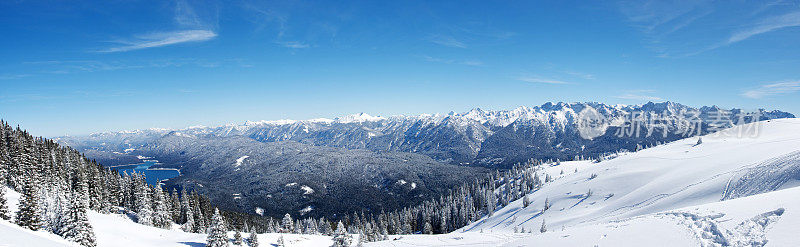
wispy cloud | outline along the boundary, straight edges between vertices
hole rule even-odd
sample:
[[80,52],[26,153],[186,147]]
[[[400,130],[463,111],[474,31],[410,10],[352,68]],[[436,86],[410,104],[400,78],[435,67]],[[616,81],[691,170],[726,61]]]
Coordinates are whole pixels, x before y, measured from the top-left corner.
[[284,42],[275,42],[278,44],[284,47],[289,48],[296,49],[309,48],[310,46],[308,44],[296,41],[288,41]]
[[573,71],[561,71],[564,73],[572,76],[577,77],[588,80],[592,80],[596,79],[595,75],[591,74]]
[[208,30],[182,30],[184,31],[163,32],[141,35],[132,40],[116,42],[124,45],[121,46],[113,47],[101,50],[98,51],[107,53],[112,52],[123,52],[148,48],[160,47],[189,42],[197,42],[210,40],[217,36],[215,32]]
[[532,83],[553,84],[572,84],[574,83],[559,80],[551,79],[536,77],[517,77],[516,80]]
[[260,31],[266,29],[271,24],[276,24],[277,33],[276,36],[279,39],[286,35],[288,28],[289,14],[285,11],[278,11],[276,6],[267,4],[262,6],[253,2],[244,2],[243,7],[250,12],[254,13],[256,15],[250,16],[250,20],[252,23],[257,25],[256,31]]
[[741,94],[744,97],[755,99],[760,99],[769,96],[792,93],[800,91],[800,81],[784,81],[786,82],[781,82],[766,84],[754,89],[748,90]]
[[[176,26],[173,31],[161,31],[135,35],[131,38],[126,38],[110,41],[118,45],[117,46],[96,50],[96,52],[106,53],[119,52],[124,52],[149,48],[161,47],[190,42],[198,42],[210,40],[214,38],[218,35],[214,30],[216,25],[214,19],[219,18],[212,14],[207,14],[202,18],[187,0],[177,0],[175,2],[173,19]],[[214,9],[207,7],[203,9]]]
[[424,55],[421,57],[427,61],[432,62],[450,64],[455,64],[471,66],[481,66],[485,65],[481,61],[472,59],[463,60],[447,59],[440,58]]
[[796,11],[796,3],[792,1],[731,1],[687,0],[664,1],[656,0],[638,0],[634,1],[620,0],[620,11],[626,16],[633,26],[638,27],[644,35],[650,49],[657,53],[657,57],[668,58],[679,57],[689,57],[720,48],[745,40],[757,35],[775,31],[789,27],[800,26],[800,11]]
[[739,31],[731,35],[731,37],[727,40],[727,44],[731,44],[737,42],[745,40],[753,36],[769,32],[788,27],[800,26],[800,11],[796,11],[791,13],[790,13],[779,16],[770,17],[763,20],[759,22],[755,25],[747,29]]
[[0,76],[0,80],[12,80],[24,78],[30,76],[30,74],[3,74],[1,75]]
[[[31,67],[37,71],[30,74],[25,74],[24,77],[51,74],[66,74],[90,72],[143,69],[152,68],[156,69],[160,68],[192,66],[205,68],[228,67],[252,67],[253,65],[244,60],[235,58],[231,59],[210,60],[190,58],[184,58],[180,59],[167,59],[139,61],[124,60],[114,61],[86,60],[58,60],[36,61],[22,62],[23,65]],[[8,79],[13,79],[10,74]],[[0,79],[3,79],[4,74]]]
[[645,32],[654,34],[662,31],[673,32],[682,29],[709,12],[696,10],[712,1],[706,0],[666,1],[650,0],[634,0],[632,1],[620,1],[620,8],[622,13],[627,16],[630,21],[634,23]]
[[187,1],[183,0],[177,0],[175,8],[174,21],[178,24],[182,26],[189,27],[200,27],[204,26],[204,24],[200,17],[197,14],[194,9]]
[[461,41],[458,40],[451,36],[445,35],[433,35],[429,38],[430,42],[440,45],[457,48],[467,48],[467,45]]

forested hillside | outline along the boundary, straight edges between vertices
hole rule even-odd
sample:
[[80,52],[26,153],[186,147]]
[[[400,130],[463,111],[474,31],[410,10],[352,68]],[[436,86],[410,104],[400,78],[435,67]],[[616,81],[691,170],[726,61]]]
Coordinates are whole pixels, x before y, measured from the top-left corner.
[[[122,215],[141,225],[187,232],[214,235],[213,231],[226,230],[261,233],[285,233],[327,235],[350,241],[349,234],[360,234],[359,241],[375,241],[387,239],[387,234],[444,233],[466,225],[495,208],[495,202],[493,177],[465,181],[465,185],[456,187],[438,199],[423,201],[416,206],[385,212],[366,212],[362,210],[344,215],[338,223],[322,218],[298,218],[298,213],[286,213],[280,220],[262,216],[225,211],[215,214],[215,206],[205,197],[194,191],[163,190],[160,183],[154,186],[148,185],[140,174],[120,174],[84,157],[81,153],[47,139],[33,136],[19,127],[13,128],[7,123],[0,121],[0,186],[0,219],[35,231],[47,231],[84,246],[96,246],[95,229],[87,216],[91,212]],[[6,193],[19,193],[18,204],[8,205]]]
[[[86,246],[94,246],[94,230],[87,218],[87,211],[92,210],[97,212],[126,214],[133,220],[144,225],[168,229],[173,227],[173,223],[179,223],[188,232],[205,232],[211,219],[214,208],[206,198],[194,192],[163,191],[159,184],[154,187],[147,184],[139,174],[119,174],[85,158],[82,154],[68,147],[64,147],[48,139],[33,136],[19,127],[13,128],[5,122],[0,122],[0,194],[6,194],[6,187],[22,194],[19,205],[6,205],[5,196],[0,196],[0,218],[32,230],[45,230]],[[261,228],[260,231],[265,231],[271,219],[264,217],[253,217],[230,212],[223,213],[234,222]]]

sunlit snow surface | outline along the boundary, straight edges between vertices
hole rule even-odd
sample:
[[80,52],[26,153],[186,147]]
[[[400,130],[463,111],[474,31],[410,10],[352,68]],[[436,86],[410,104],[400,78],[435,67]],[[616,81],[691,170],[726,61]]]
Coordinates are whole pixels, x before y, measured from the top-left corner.
[[[691,138],[623,155],[615,159],[597,163],[587,161],[565,162],[544,170],[556,179],[530,195],[531,205],[524,209],[520,199],[496,211],[492,217],[481,219],[451,234],[428,236],[396,236],[399,240],[373,243],[374,246],[592,246],[738,246],[759,246],[766,241],[771,246],[794,246],[789,242],[797,238],[787,232],[800,230],[800,189],[791,187],[798,185],[800,161],[796,152],[800,151],[800,119],[783,119],[764,122],[757,128],[747,125],[703,137],[703,143],[696,146],[697,138]],[[548,211],[540,213],[546,197],[552,205]],[[533,231],[532,233],[514,234],[514,227]],[[538,233],[544,219],[548,231],[544,234]],[[735,194],[738,199],[721,201]],[[758,194],[780,189],[787,189],[765,194]],[[589,179],[591,174],[597,174],[597,178]],[[740,130],[746,130],[743,136],[739,136]],[[591,189],[591,197],[584,196]]]

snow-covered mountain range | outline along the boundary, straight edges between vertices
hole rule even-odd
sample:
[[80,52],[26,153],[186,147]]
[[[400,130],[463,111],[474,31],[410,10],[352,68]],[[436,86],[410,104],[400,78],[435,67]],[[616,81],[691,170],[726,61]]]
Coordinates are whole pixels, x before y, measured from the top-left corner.
[[[717,129],[730,127],[740,122],[795,117],[789,113],[778,111],[766,111],[761,109],[749,112],[738,109],[723,110],[717,107],[705,107],[695,108],[672,102],[628,106],[597,103],[549,103],[533,107],[521,107],[511,110],[488,111],[477,108],[464,113],[430,114],[407,116],[376,117],[364,113],[329,119],[258,121],[212,127],[196,126],[178,130],[166,129],[150,129],[130,131],[97,133],[86,136],[60,137],[57,141],[82,151],[91,150],[121,152],[139,149],[173,131],[196,137],[219,137],[242,136],[262,142],[292,141],[319,146],[386,151],[409,152],[422,154],[444,163],[507,167],[513,164],[531,159],[553,159],[570,160],[577,156],[593,157],[622,149],[633,150],[640,146],[647,146],[711,132]],[[584,133],[587,127],[596,133]]]

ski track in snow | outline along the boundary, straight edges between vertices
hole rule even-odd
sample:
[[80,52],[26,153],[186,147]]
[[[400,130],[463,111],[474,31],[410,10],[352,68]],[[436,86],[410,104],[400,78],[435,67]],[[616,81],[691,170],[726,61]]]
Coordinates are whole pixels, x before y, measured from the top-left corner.
[[733,199],[777,190],[793,180],[800,180],[800,150],[792,153],[771,159],[763,162],[754,167],[748,168],[746,172],[740,176],[732,176],[723,193],[722,200]]

